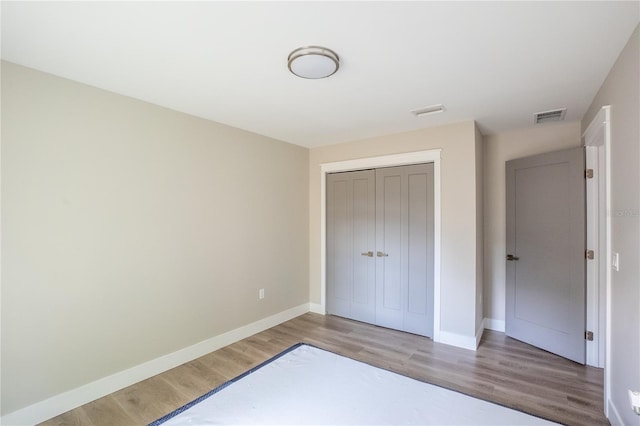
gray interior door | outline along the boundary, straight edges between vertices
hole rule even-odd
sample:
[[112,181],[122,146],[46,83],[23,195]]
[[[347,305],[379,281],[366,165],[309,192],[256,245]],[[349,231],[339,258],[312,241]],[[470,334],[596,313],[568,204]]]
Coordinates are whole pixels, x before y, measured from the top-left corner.
[[506,247],[507,251],[506,270],[506,335],[584,364],[586,347],[584,337],[586,320],[585,313],[585,205],[584,148],[576,148],[509,161],[506,164]]
[[433,222],[433,163],[362,171],[331,174],[327,176],[327,305],[328,313],[426,336],[433,337]]
[[331,174],[327,176],[327,305],[329,313],[369,323],[375,323],[375,260],[374,256],[375,238],[375,175],[373,170]]
[[376,324],[431,337],[433,336],[433,163],[420,165],[384,168],[376,170],[376,255],[378,259],[376,263]]

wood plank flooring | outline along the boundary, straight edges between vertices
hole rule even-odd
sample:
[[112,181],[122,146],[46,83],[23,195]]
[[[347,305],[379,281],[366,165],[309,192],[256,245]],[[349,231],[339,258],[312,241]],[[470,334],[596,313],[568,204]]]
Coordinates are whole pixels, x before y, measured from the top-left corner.
[[42,425],[137,425],[151,422],[298,342],[306,342],[361,361],[424,381],[439,385],[561,423],[572,425],[592,425],[609,424],[603,413],[603,370],[580,365],[507,337],[502,333],[486,331],[476,352],[436,343],[426,338],[331,316],[325,316],[309,313],[102,398],[47,421]]

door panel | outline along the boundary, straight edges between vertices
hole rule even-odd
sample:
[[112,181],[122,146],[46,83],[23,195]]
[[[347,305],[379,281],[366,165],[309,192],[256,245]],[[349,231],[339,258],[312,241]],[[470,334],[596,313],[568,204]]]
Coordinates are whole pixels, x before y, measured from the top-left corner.
[[375,180],[374,171],[366,171],[332,174],[327,176],[327,253],[328,313],[371,323],[375,322],[375,258],[361,254],[373,250],[375,243]]
[[586,319],[585,314],[585,227],[584,150],[580,148],[567,150],[509,161],[506,165],[507,197],[507,252],[518,260],[507,260],[506,307],[506,329],[507,335],[581,363],[585,363],[585,346],[584,335]]
[[433,206],[434,201],[433,194],[433,164],[425,165],[424,170],[408,174],[408,248],[407,257],[408,304],[405,314],[404,329],[409,332],[433,337],[433,280],[434,274],[433,267],[434,229]]
[[377,276],[376,286],[378,298],[376,305],[376,324],[432,337],[433,333],[433,164],[423,164],[421,165],[384,168],[376,170],[376,211],[377,231],[376,236],[377,250],[384,254],[377,259]]

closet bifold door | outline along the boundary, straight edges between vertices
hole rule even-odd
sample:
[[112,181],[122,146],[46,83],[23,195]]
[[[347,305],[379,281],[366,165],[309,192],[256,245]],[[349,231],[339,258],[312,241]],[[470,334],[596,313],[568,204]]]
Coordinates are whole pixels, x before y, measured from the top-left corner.
[[375,324],[430,337],[433,336],[433,240],[434,231],[433,204],[433,164],[417,165],[376,169],[376,295]]
[[375,172],[371,170],[327,174],[327,201],[326,205],[327,233],[327,313],[365,322],[375,323],[375,179]]

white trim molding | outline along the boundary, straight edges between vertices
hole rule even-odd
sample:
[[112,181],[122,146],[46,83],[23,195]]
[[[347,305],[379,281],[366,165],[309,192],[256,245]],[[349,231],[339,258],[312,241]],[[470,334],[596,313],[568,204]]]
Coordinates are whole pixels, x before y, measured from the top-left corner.
[[[587,363],[592,365],[597,357],[597,365],[602,365],[602,354],[604,358],[604,373],[605,379],[604,394],[606,415],[610,420],[612,415],[618,419],[618,414],[611,400],[610,361],[611,287],[611,215],[606,212],[611,212],[611,106],[603,106],[589,125],[582,136],[584,145],[588,150],[592,150],[592,155],[597,154],[598,160],[592,164],[597,169],[600,179],[604,178],[604,189],[592,189],[599,199],[597,209],[605,214],[598,214],[597,219],[599,223],[594,226],[597,232],[605,235],[598,235],[598,243],[596,259],[605,259],[599,265],[599,271],[595,268],[587,269],[587,302],[589,315],[588,322],[598,330],[592,330],[599,334],[598,348],[590,347],[587,353],[588,357]],[[592,300],[598,295],[602,295],[598,301]],[[604,350],[602,346],[602,334],[604,334]],[[593,215],[594,209],[586,213]],[[598,277],[588,275],[597,273]]]
[[[320,164],[320,275],[321,297],[320,307],[322,312],[326,312],[326,177],[327,173],[359,170],[375,168],[427,163],[434,163],[434,330],[433,341],[441,342],[440,318],[441,234],[441,172],[440,167],[441,149],[429,150],[382,156],[334,162]],[[467,343],[460,347],[467,348]]]
[[323,305],[315,303],[310,303],[309,306],[309,311],[313,313],[324,315],[326,315],[325,307]]
[[475,351],[479,347],[485,328],[484,320],[481,322],[475,337],[475,345],[473,349]]
[[5,415],[0,418],[0,424],[13,426],[37,424],[68,411],[173,368],[260,332],[297,317],[310,311],[310,304],[306,303],[281,312],[198,343],[95,381],[47,399]]
[[481,327],[479,334],[475,336],[464,335],[450,332],[442,330],[440,332],[440,338],[439,342],[442,343],[473,351],[477,351],[477,343],[482,334],[482,329]]
[[484,318],[483,322],[484,324],[484,328],[487,329],[500,332],[505,332],[506,328],[505,327],[505,320],[501,320],[490,318]]
[[610,421],[612,425],[624,425],[624,423],[615,405],[612,400],[608,399],[606,402],[607,417],[609,421]]

